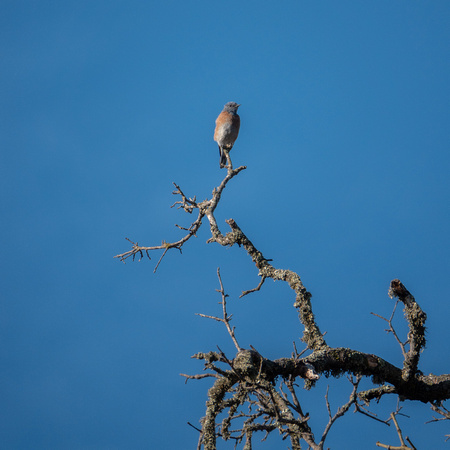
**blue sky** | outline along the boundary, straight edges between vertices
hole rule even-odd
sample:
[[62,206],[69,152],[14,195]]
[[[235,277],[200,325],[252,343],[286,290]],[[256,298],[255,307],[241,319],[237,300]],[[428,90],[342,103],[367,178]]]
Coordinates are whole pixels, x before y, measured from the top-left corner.
[[[437,374],[450,372],[447,284],[450,271],[449,246],[450,210],[449,193],[450,5],[447,0],[430,2],[404,1],[352,2],[348,1],[200,2],[76,1],[3,1],[0,6],[0,85],[1,281],[1,401],[0,439],[5,449],[88,449],[195,448],[198,436],[185,422],[197,424],[204,411],[209,380],[185,384],[179,373],[200,373],[203,365],[189,356],[220,347],[233,357],[233,345],[224,328],[193,313],[220,314],[216,269],[220,266],[240,346],[254,345],[267,359],[289,356],[302,333],[288,287],[268,281],[260,293],[238,300],[239,293],[258,284],[257,272],[243,250],[205,243],[209,236],[207,225],[179,252],[168,253],[155,275],[152,271],[160,254],[147,261],[122,264],[112,257],[129,249],[125,236],[147,246],[180,239],[181,233],[173,224],[189,226],[191,217],[169,206],[174,202],[172,181],[180,185],[187,195],[205,199],[222,179],[217,148],[212,139],[215,118],[227,101],[241,102],[241,132],[232,153],[233,164],[249,166],[226,189],[216,215],[222,232],[228,231],[223,219],[232,217],[264,255],[278,267],[296,270],[313,296],[313,310],[329,344],[373,353],[401,366],[401,350],[370,311],[389,317],[393,304],[387,295],[390,280],[400,278],[428,315],[428,342],[419,369]],[[375,448],[376,440],[397,445],[396,431],[353,413],[336,423],[326,442],[332,449]],[[447,424],[423,424],[432,417],[427,406],[405,402],[400,424],[417,448],[446,448]],[[300,391],[305,410],[310,410],[313,430],[319,436],[327,420],[324,395],[328,383],[333,408],[346,401],[351,390],[345,379],[334,381],[323,378],[314,391]],[[385,418],[396,404],[388,398],[375,410]],[[285,448],[276,438],[259,448]],[[406,333],[400,312],[397,331]]]

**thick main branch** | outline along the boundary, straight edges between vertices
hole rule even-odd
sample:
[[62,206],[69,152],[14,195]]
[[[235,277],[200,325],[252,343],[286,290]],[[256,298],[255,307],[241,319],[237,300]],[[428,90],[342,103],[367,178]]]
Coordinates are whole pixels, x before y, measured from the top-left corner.
[[263,255],[253,244],[242,231],[233,219],[226,220],[231,229],[225,236],[220,232],[212,213],[206,213],[210,223],[212,238],[207,242],[216,242],[224,246],[230,246],[237,244],[244,247],[244,248],[255,264],[259,271],[258,275],[264,278],[271,278],[275,280],[287,282],[296,295],[296,299],[294,305],[298,312],[300,321],[304,326],[304,330],[302,339],[310,349],[319,350],[328,347],[320,330],[315,321],[310,300],[311,295],[304,286],[298,274],[290,270],[284,269],[275,269]]

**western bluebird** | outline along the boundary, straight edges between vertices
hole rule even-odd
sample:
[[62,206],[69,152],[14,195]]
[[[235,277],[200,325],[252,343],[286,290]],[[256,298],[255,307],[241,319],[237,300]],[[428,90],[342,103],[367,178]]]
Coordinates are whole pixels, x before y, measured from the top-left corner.
[[231,150],[238,136],[240,125],[240,118],[236,111],[240,105],[234,102],[228,102],[222,111],[216,119],[216,126],[214,134],[214,139],[218,144],[220,156],[220,168],[226,167],[227,162],[227,158],[226,154]]

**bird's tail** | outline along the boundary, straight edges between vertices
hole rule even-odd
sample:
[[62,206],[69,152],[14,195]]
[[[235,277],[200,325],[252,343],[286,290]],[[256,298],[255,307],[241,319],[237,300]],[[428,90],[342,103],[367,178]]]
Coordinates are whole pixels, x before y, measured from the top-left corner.
[[225,150],[223,148],[219,147],[220,155],[220,168],[222,168],[226,166],[227,164],[227,160]]

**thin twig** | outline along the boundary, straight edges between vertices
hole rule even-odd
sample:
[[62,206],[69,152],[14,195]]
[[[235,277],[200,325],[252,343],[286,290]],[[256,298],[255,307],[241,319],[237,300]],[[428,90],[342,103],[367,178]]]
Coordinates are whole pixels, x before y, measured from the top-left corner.
[[264,283],[265,279],[266,281],[266,276],[262,276],[260,281],[257,287],[249,290],[243,291],[241,295],[240,294],[239,298],[245,297],[244,296],[249,294],[255,292],[259,291]]
[[235,336],[234,329],[234,328],[235,327],[231,328],[229,323],[232,317],[227,315],[226,304],[226,299],[227,295],[225,293],[220,273],[220,268],[217,269],[217,273],[219,280],[220,285],[220,289],[219,291],[222,297],[223,317],[223,323],[225,324],[228,331],[238,351],[242,350],[241,349],[239,345]]
[[187,383],[189,379],[201,379],[209,377],[221,378],[216,374],[210,373],[205,374],[189,375],[181,373],[180,376],[186,377],[185,384]]
[[327,389],[326,396],[325,396],[328,413],[330,418],[326,426],[319,444],[319,448],[323,448],[324,443],[327,436],[333,424],[338,418],[343,416],[349,409],[351,405],[357,403],[357,389],[359,384],[362,377],[358,375],[354,381],[352,377],[347,377],[353,386],[353,388],[348,402],[338,409],[334,416],[331,415],[331,410],[330,405],[328,399],[328,386]]
[[197,448],[197,450],[201,450],[202,442],[203,431],[200,429],[196,427],[189,422],[187,422],[187,424],[199,432],[199,438]]
[[403,357],[406,358],[407,353],[405,349],[405,343],[402,342],[399,338],[394,328],[392,323],[397,306],[399,302],[399,300],[397,300],[394,306],[393,311],[390,318],[388,319],[378,314],[371,312],[371,314],[387,322],[389,326],[389,329],[384,330],[388,333],[392,333],[394,337],[398,343],[401,349]]
[[355,411],[353,412],[358,412],[374,420],[384,424],[388,426],[390,426],[390,424],[387,420],[383,420],[377,417],[376,418],[376,414],[369,411],[365,411],[364,409],[366,409],[361,405],[359,405],[356,401],[355,406]]
[[402,432],[398,423],[396,419],[397,411],[396,413],[392,412],[390,416],[390,417],[394,424],[400,441],[401,446],[395,446],[379,443],[381,442],[376,442],[376,446],[384,448],[391,450],[416,450],[416,449],[407,436],[406,439],[411,446],[410,448],[407,444],[406,444],[402,434]]
[[292,357],[297,360],[309,349],[306,347],[299,353],[297,349],[295,341],[293,341],[294,353],[293,351]]
[[170,248],[166,248],[160,258],[156,266],[155,267],[153,272],[156,273],[156,271],[162,260],[165,255],[169,249]]
[[233,315],[228,315],[226,307],[226,299],[227,295],[224,290],[223,284],[220,273],[220,268],[218,268],[217,271],[220,287],[218,291],[221,295],[222,299],[221,303],[222,305],[223,319],[215,316],[205,315],[207,314],[196,313],[198,316],[211,319],[224,323],[233,342],[238,351],[242,350],[241,349],[235,336],[235,328],[230,326],[230,322]]

